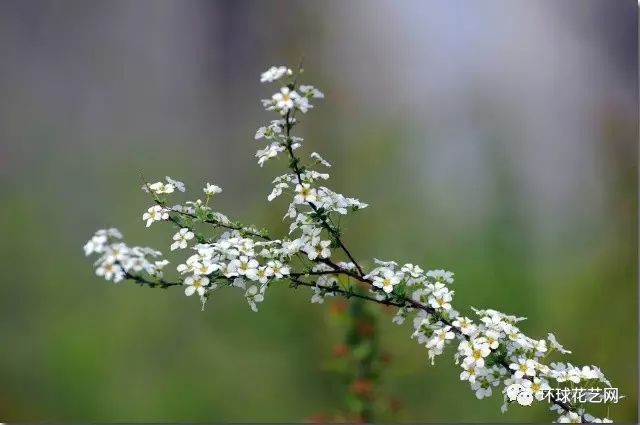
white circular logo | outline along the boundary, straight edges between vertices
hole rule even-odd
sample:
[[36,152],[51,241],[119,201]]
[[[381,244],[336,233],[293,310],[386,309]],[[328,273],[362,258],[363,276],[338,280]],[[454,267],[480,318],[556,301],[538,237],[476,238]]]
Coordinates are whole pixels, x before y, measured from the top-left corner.
[[508,387],[507,386],[506,392],[507,396],[510,401],[515,401],[519,393],[525,390],[524,386],[523,386],[519,384],[513,384]]
[[533,400],[533,396],[531,392],[528,390],[523,390],[525,391],[521,391],[517,396],[516,399],[519,404],[523,406],[529,406],[531,405]]
[[515,384],[510,385],[506,389],[506,395],[510,401],[517,401],[519,405],[526,406],[530,406],[533,401],[533,395],[531,391],[520,384]]

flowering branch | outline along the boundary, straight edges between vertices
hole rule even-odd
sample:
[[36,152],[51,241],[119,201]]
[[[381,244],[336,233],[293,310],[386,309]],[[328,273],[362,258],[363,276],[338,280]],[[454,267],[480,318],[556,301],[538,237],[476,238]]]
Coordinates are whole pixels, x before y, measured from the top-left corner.
[[[338,194],[320,183],[330,176],[305,166],[296,152],[301,148],[303,139],[291,133],[298,122],[297,115],[304,114],[313,108],[312,101],[325,96],[313,86],[297,84],[302,68],[295,72],[285,67],[273,67],[261,75],[261,82],[285,81],[278,92],[261,102],[267,110],[277,112],[281,117],[258,129],[254,139],[267,141],[267,147],[256,152],[260,166],[286,152],[289,171],[273,180],[273,189],[267,198],[270,203],[285,192],[292,197],[284,218],[290,220],[289,237],[272,238],[267,231],[235,222],[211,208],[210,203],[222,189],[207,182],[203,190],[206,198],[170,206],[166,197],[176,191],[185,192],[184,184],[167,176],[166,182],[144,183],[143,189],[152,195],[154,204],[142,216],[148,227],[157,221],[168,221],[177,227],[170,247],[172,251],[190,248],[195,252],[176,268],[184,278],[176,281],[164,280],[164,268],[168,263],[158,251],[144,247],[131,247],[121,242],[122,235],[115,229],[99,230],[84,247],[86,255],[97,253],[96,274],[114,282],[127,279],[142,286],[166,288],[181,286],[188,297],[198,293],[203,306],[219,287],[233,287],[243,289],[245,299],[254,311],[264,299],[268,289],[277,282],[287,281],[293,289],[302,286],[312,289],[311,303],[322,303],[327,296],[340,296],[396,307],[395,323],[401,324],[411,316],[414,331],[411,337],[426,347],[431,362],[456,340],[457,344],[454,361],[461,366],[460,380],[468,382],[478,399],[488,397],[498,388],[504,399],[503,412],[515,401],[522,405],[529,405],[535,400],[548,402],[552,410],[562,414],[558,421],[599,422],[609,420],[596,418],[585,412],[586,400],[569,398],[551,390],[550,382],[587,385],[589,395],[601,390],[600,385],[611,385],[597,366],[576,367],[568,363],[543,363],[552,352],[568,353],[550,333],[547,339],[533,339],[523,334],[515,324],[525,319],[492,310],[473,310],[480,319],[476,324],[453,308],[453,273],[442,270],[425,271],[418,266],[374,259],[374,267],[367,271],[355,258],[342,239],[342,233],[334,219],[367,207],[362,201]],[[201,222],[222,233],[206,236],[195,230]],[[310,156],[313,162],[328,168],[332,166],[314,151]],[[346,258],[347,262],[333,260],[341,252]]]

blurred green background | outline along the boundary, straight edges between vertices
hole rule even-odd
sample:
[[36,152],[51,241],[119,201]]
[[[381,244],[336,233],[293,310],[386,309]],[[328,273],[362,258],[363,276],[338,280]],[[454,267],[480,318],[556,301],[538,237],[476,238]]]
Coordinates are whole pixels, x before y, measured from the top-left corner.
[[[372,205],[348,220],[345,241],[367,266],[374,256],[455,271],[456,308],[471,315],[470,306],[497,309],[528,317],[522,328],[533,337],[552,332],[574,353],[565,359],[575,364],[597,364],[627,398],[610,410],[612,419],[637,421],[637,43],[637,4],[633,1],[578,0],[484,1],[226,1],[6,1],[0,2],[0,222],[2,226],[0,306],[0,336],[5,345],[0,362],[0,418],[4,421],[301,421],[314,415],[338,413],[345,399],[326,363],[342,332],[329,324],[328,306],[310,305],[308,291],[273,288],[258,314],[251,312],[238,292],[219,292],[202,313],[198,301],[180,293],[106,283],[93,275],[91,260],[83,257],[82,246],[98,227],[117,226],[129,243],[168,248],[171,232],[159,224],[146,231],[140,216],[150,202],[139,189],[141,172],[153,180],[167,175],[184,180],[195,196],[207,180],[225,188],[217,206],[229,216],[283,231],[284,202],[266,203],[271,178],[282,173],[285,162],[256,167],[254,130],[273,116],[261,110],[259,99],[271,93],[257,78],[270,64],[295,64],[304,54],[306,79],[327,94],[300,127],[308,152],[318,151],[332,162],[332,188]],[[396,327],[384,314],[380,342],[396,359],[385,369],[382,389],[405,403],[397,421],[547,421],[555,418],[542,405],[499,413],[500,397],[477,401],[447,353],[430,367],[425,349],[409,339],[410,326]],[[600,405],[592,413],[605,415]]]

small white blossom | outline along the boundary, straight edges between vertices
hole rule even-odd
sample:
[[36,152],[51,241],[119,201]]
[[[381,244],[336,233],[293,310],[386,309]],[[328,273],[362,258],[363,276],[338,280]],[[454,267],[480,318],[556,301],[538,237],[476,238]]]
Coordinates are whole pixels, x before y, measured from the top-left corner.
[[104,251],[107,241],[107,235],[100,235],[96,234],[85,244],[83,248],[86,256],[90,255],[94,253],[101,253]]
[[402,278],[402,274],[396,273],[392,270],[387,268],[381,270],[381,273],[373,277],[373,285],[378,288],[380,288],[386,293],[392,293],[394,286],[399,284]]
[[331,254],[330,247],[331,241],[322,241],[318,240],[315,244],[310,244],[306,245],[303,249],[307,254],[310,260],[314,260],[317,258],[329,258]]
[[299,204],[310,202],[317,202],[317,194],[316,189],[312,188],[308,183],[304,183],[302,184],[297,184],[295,188],[295,192],[294,203]]
[[558,420],[559,423],[582,423],[582,418],[577,413],[573,412],[568,412],[568,413],[559,417]]
[[484,367],[485,363],[484,359],[491,353],[491,349],[487,343],[485,338],[480,337],[469,341],[463,340],[457,349],[465,356],[465,362],[469,364],[473,364],[477,367],[480,368]]
[[173,237],[174,242],[172,244],[170,248],[172,251],[176,249],[183,249],[187,247],[188,241],[194,238],[194,233],[187,228],[181,228]]
[[551,389],[551,388],[546,380],[536,377],[528,379],[523,379],[521,383],[526,389],[530,390],[533,396],[539,401],[543,400],[547,391]]
[[478,375],[478,369],[475,364],[476,363],[470,362],[463,362],[462,366],[463,370],[460,374],[460,380],[467,381],[471,383],[475,382],[476,378]]
[[285,151],[285,147],[278,143],[273,143],[264,149],[257,151],[255,156],[258,158],[258,165],[263,166],[266,161],[277,156],[281,152]]
[[185,186],[183,182],[176,180],[175,180],[168,176],[165,176],[166,180],[167,180],[168,184],[174,187],[181,192],[185,192]]
[[281,134],[284,125],[284,121],[280,120],[273,120],[269,126],[260,127],[257,131],[255,135],[255,139],[258,140],[264,138],[271,140],[277,138],[277,136]]
[[471,321],[471,320],[465,317],[460,317],[455,320],[452,323],[455,327],[459,329],[464,335],[471,335],[475,332],[476,328]]
[[423,271],[419,266],[411,264],[405,264],[401,269],[401,271],[405,273],[410,275],[411,277],[416,278],[422,275]]
[[156,205],[149,208],[147,212],[143,214],[143,220],[146,220],[146,227],[149,227],[154,221],[158,221],[167,220],[169,216],[167,210],[160,206]]
[[206,195],[208,196],[212,196],[223,191],[222,190],[219,186],[210,184],[211,183],[206,183],[206,185],[203,190]]
[[257,307],[257,303],[260,303],[264,301],[264,292],[255,285],[252,285],[246,290],[245,295],[248,303],[253,311],[256,312],[258,311]]
[[324,98],[324,94],[321,91],[310,85],[301,85],[299,88],[301,94],[306,97],[315,98]]
[[451,328],[449,325],[434,331],[432,336],[426,344],[426,347],[431,349],[437,354],[441,353],[447,340],[450,340],[454,338],[455,334],[450,330]]
[[553,348],[563,354],[569,354],[572,352],[570,351],[565,349],[557,340],[554,334],[550,333],[548,333],[548,340],[552,348]]
[[331,164],[323,158],[317,153],[316,152],[312,152],[310,156],[313,159],[317,162],[321,164],[326,167],[330,168],[331,166]]
[[514,378],[522,378],[525,376],[532,377],[536,375],[536,371],[535,370],[536,366],[536,362],[531,359],[522,358],[518,358],[517,363],[512,363],[509,365],[509,369],[514,370]]
[[446,288],[442,288],[434,292],[429,296],[428,301],[431,306],[436,309],[442,309],[447,310],[451,309],[451,305],[452,297],[451,292]]
[[284,66],[275,67],[277,66],[272,66],[266,71],[261,74],[260,82],[266,82],[271,83],[281,78],[286,75],[292,75],[292,70]]
[[279,111],[284,115],[290,110],[294,108],[296,101],[300,98],[299,94],[295,91],[290,90],[288,87],[282,87],[279,93],[274,94],[272,97],[272,101],[274,102],[275,108]]
[[245,276],[251,280],[257,280],[257,269],[259,265],[258,261],[252,258],[246,256],[242,256],[237,259],[231,261],[230,266],[241,276]]
[[188,276],[184,281],[184,285],[186,285],[185,291],[185,295],[190,296],[197,292],[200,296],[204,295],[206,289],[205,287],[209,285],[209,280],[206,276],[198,275],[194,275],[192,276]]
[[427,277],[434,279],[439,282],[443,282],[449,284],[453,283],[453,273],[448,271],[442,270],[431,270],[426,273]]
[[498,332],[491,330],[487,330],[483,334],[489,347],[493,350],[497,349],[499,345],[500,335]]
[[124,278],[124,273],[122,269],[119,265],[113,263],[103,262],[96,270],[96,275],[104,277],[107,280],[113,280],[114,282],[118,282]]
[[273,201],[274,199],[282,194],[282,190],[289,187],[287,183],[277,183],[274,187],[272,191],[268,196],[267,198],[269,202]]
[[492,392],[491,386],[485,381],[481,382],[480,381],[476,381],[471,384],[472,391],[473,389],[477,398],[480,399],[491,396]]
[[150,191],[155,194],[169,194],[174,192],[175,188],[176,187],[172,184],[168,183],[166,184],[162,182],[157,182],[155,183],[143,186],[144,190]]

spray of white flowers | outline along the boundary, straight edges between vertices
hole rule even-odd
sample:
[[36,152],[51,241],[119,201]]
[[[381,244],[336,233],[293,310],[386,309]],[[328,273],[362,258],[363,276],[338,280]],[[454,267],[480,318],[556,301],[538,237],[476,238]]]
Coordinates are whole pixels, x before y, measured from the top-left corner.
[[[211,206],[222,189],[207,182],[202,192],[204,199],[171,205],[168,200],[177,191],[185,192],[184,184],[167,176],[165,182],[144,182],[143,189],[151,195],[154,204],[141,216],[147,227],[156,222],[170,222],[177,230],[168,242],[171,250],[188,250],[189,256],[176,268],[181,277],[174,281],[166,280],[163,272],[168,263],[155,249],[125,245],[117,229],[98,230],[84,247],[86,255],[97,254],[96,274],[114,282],[129,280],[142,286],[166,288],[182,286],[186,296],[198,295],[203,307],[218,289],[233,288],[240,290],[252,310],[257,311],[271,286],[286,282],[293,288],[310,287],[312,303],[322,303],[327,296],[354,297],[397,308],[393,321],[399,325],[409,318],[413,328],[412,338],[425,347],[431,364],[450,345],[455,345],[454,362],[460,366],[460,381],[466,381],[479,400],[497,393],[504,397],[503,412],[513,403],[507,395],[507,387],[518,384],[528,389],[536,399],[549,404],[551,410],[560,414],[557,422],[611,422],[585,413],[585,403],[560,399],[549,391],[552,385],[569,383],[596,391],[604,385],[611,385],[597,366],[576,367],[569,363],[545,362],[553,352],[568,353],[550,333],[546,339],[536,339],[523,334],[517,324],[525,319],[489,309],[472,309],[477,319],[466,317],[453,308],[453,273],[442,270],[425,271],[419,266],[375,259],[368,271],[356,260],[343,241],[339,218],[367,207],[364,202],[335,192],[324,185],[330,176],[324,171],[332,165],[316,152],[310,154],[306,164],[297,153],[301,151],[303,139],[292,134],[301,116],[313,108],[313,102],[325,96],[315,87],[298,83],[303,71],[281,66],[272,67],[261,75],[261,82],[280,83],[276,93],[261,102],[266,110],[277,113],[279,117],[256,131],[255,139],[267,145],[255,153],[260,167],[273,158],[284,157],[288,163],[288,172],[273,180],[273,189],[267,198],[269,202],[286,195],[290,201],[283,219],[290,221],[289,235],[276,240],[265,230],[232,221]],[[313,170],[308,164],[323,167],[321,171]],[[208,232],[197,231],[204,225]]]

